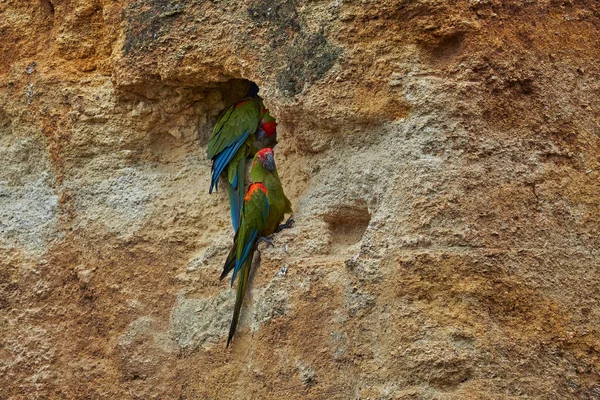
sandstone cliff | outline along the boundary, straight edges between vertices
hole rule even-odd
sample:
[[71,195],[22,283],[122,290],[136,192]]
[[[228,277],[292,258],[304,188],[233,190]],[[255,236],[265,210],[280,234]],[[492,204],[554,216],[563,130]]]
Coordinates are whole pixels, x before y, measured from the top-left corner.
[[[600,399],[600,184],[600,5],[594,0],[361,0],[228,0],[196,1],[140,0],[3,0],[0,8],[0,399],[266,399],[566,399]],[[264,249],[232,348],[224,348],[235,293],[217,278],[232,237],[225,193],[208,196],[210,166],[203,151],[219,110],[242,95],[249,81],[257,83],[268,107],[278,119],[280,141],[275,153],[285,189],[294,203],[296,226],[276,236],[275,247]]]

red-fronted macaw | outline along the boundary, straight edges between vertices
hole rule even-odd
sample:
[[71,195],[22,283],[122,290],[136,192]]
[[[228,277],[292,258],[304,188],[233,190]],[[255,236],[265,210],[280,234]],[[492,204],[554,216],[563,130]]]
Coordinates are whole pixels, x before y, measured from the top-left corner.
[[246,159],[253,156],[258,150],[269,147],[274,147],[276,143],[276,123],[264,106],[259,96],[246,98],[231,106],[223,112],[214,128],[209,140],[207,151],[207,157],[213,160],[211,183],[209,193],[218,189],[218,181],[221,174],[226,173],[232,223],[235,231],[238,229],[245,188]]
[[236,232],[233,245],[228,256],[220,279],[224,278],[233,269],[231,284],[232,286],[239,272],[239,275],[234,313],[228,337],[227,346],[229,346],[236,329],[242,303],[246,290],[253,257],[258,245],[259,239],[267,237],[275,232],[284,218],[285,213],[292,213],[291,203],[284,193],[275,165],[273,150],[269,147],[256,152],[251,168],[250,175],[253,182],[246,193],[242,207],[240,227]]

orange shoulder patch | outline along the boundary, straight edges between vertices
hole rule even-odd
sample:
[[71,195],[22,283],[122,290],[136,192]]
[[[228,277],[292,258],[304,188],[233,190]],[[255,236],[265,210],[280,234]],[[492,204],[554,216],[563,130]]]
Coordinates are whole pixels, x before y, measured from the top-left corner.
[[253,100],[247,99],[241,101],[236,104],[235,103],[235,108],[238,108],[243,105]]
[[253,183],[249,188],[244,198],[244,201],[249,201],[253,194],[256,190],[262,190],[265,195],[267,195],[268,191],[265,186],[261,183]]

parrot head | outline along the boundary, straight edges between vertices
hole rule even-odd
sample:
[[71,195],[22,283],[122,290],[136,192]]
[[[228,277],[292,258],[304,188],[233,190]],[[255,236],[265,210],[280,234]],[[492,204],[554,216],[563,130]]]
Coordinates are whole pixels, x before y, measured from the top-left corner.
[[265,148],[256,153],[255,159],[255,163],[257,160],[267,171],[272,172],[275,168],[275,162],[273,150],[270,148]]
[[256,134],[258,139],[270,138],[275,136],[277,132],[276,133],[276,128],[277,124],[274,118],[270,114],[268,109],[264,108],[262,114],[262,118],[259,124],[258,131]]

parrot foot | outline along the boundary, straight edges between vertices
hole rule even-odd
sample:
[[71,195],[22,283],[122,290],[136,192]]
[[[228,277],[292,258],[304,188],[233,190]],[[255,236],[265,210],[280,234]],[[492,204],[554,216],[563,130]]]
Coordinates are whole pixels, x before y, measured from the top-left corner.
[[293,218],[293,216],[290,216],[286,222],[282,224],[279,225],[276,230],[275,233],[277,233],[285,229],[292,228],[295,222]]
[[[272,247],[274,247],[274,244],[272,240],[271,241],[272,237],[270,236],[266,236],[268,237],[260,237],[257,241],[257,245],[262,242],[266,243]],[[261,251],[259,250],[258,250],[259,252]]]
[[267,243],[268,246],[274,247],[274,244],[272,240],[272,236],[269,236],[265,237],[259,237],[256,243],[257,247],[257,252],[260,254],[262,254],[260,249],[258,248],[258,244],[262,242]]

